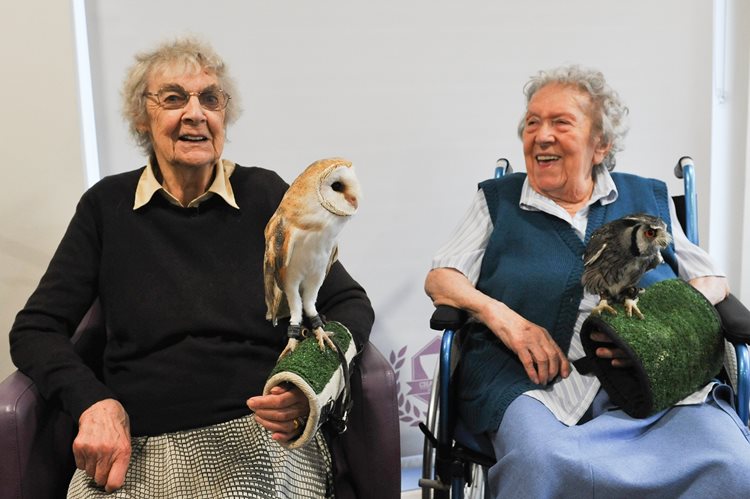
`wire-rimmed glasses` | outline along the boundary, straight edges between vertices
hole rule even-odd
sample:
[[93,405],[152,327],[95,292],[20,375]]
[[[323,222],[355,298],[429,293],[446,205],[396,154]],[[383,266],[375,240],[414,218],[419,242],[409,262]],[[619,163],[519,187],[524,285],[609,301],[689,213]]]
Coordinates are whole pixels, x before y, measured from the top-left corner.
[[160,89],[155,93],[151,92],[144,93],[146,96],[155,98],[156,103],[165,109],[171,110],[184,108],[187,104],[191,96],[197,96],[200,104],[202,108],[213,111],[218,111],[226,108],[231,97],[221,89],[212,87],[199,92],[189,92],[179,86],[167,86]]

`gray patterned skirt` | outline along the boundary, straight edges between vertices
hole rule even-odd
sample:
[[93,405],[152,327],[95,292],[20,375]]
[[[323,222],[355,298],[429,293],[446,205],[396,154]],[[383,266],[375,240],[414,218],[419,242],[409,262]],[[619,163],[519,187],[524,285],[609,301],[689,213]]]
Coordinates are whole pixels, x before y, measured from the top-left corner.
[[249,415],[238,419],[208,427],[151,437],[132,438],[132,453],[124,487],[109,495],[81,470],[76,470],[70,484],[68,499],[112,498],[116,499],[231,498],[333,498],[333,482],[330,452],[320,431],[308,445],[294,450],[286,450],[270,438],[270,433],[256,423],[253,416]]

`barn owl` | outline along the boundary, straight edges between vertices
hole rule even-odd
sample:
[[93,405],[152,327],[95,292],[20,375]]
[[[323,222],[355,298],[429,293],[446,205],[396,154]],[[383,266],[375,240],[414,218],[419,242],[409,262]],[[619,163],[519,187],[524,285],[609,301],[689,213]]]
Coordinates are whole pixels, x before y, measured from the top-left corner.
[[288,332],[289,339],[281,357],[294,350],[301,335],[303,311],[310,321],[315,335],[322,351],[325,343],[335,349],[332,341],[323,330],[323,322],[316,309],[317,294],[331,266],[337,258],[337,238],[344,225],[357,210],[361,195],[359,183],[351,163],[343,158],[331,158],[317,161],[308,166],[292,183],[265,229],[264,282],[267,311],[266,318],[276,325],[280,317],[291,317]]
[[622,303],[628,316],[635,314],[642,320],[643,316],[637,306],[638,296],[643,290],[637,286],[645,272],[659,265],[663,260],[660,250],[666,248],[671,241],[671,237],[663,220],[657,217],[645,214],[634,214],[610,222],[598,228],[592,235],[584,254],[584,270],[581,281],[586,291],[600,295],[600,302],[590,313],[597,314],[606,311],[614,315],[617,311],[609,305],[610,301]]

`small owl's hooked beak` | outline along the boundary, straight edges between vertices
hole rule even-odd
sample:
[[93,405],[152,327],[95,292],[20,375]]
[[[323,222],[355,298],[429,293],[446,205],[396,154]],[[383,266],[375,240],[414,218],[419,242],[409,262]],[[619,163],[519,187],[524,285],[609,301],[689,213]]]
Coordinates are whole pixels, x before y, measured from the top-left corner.
[[356,210],[358,207],[358,201],[357,197],[349,194],[345,194],[344,196],[346,201]]

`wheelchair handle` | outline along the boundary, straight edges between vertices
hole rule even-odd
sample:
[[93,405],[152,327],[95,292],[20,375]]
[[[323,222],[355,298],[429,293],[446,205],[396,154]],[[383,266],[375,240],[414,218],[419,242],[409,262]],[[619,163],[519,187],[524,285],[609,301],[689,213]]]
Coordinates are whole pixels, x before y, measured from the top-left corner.
[[495,179],[501,178],[505,175],[512,173],[513,171],[509,161],[505,158],[499,158],[496,162],[495,175]]
[[682,179],[684,174],[684,169],[689,166],[694,168],[693,159],[689,156],[682,156],[678,161],[674,168],[674,173],[677,178]]

